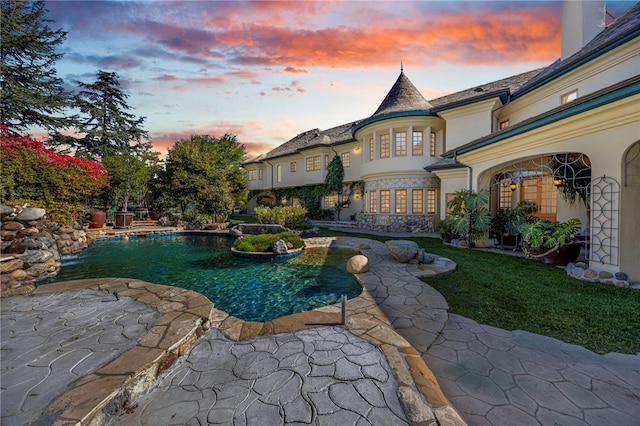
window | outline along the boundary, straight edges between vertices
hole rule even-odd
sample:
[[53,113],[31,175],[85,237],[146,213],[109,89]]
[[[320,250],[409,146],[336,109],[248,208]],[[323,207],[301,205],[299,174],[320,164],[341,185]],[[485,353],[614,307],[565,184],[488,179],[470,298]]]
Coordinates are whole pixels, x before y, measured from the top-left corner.
[[569,102],[574,100],[578,98],[578,93],[577,89],[568,93],[561,95],[561,105],[563,105]]
[[320,164],[321,159],[320,155],[316,155],[318,156],[308,157],[306,159],[306,170],[307,172],[320,170]]
[[376,213],[377,211],[377,191],[371,191],[369,195],[369,209],[370,213]]
[[415,131],[413,132],[412,143],[412,155],[415,156],[419,156],[423,155],[423,136],[422,132]]
[[396,189],[395,192],[395,214],[407,214],[407,189]]
[[390,190],[381,190],[380,193],[380,212],[383,213],[390,213]]
[[338,195],[336,194],[332,194],[330,195],[325,195],[323,199],[323,204],[325,209],[328,209],[335,208],[337,204],[338,200]]
[[277,182],[281,182],[282,180],[282,174],[281,165],[278,164],[276,168],[277,176]]
[[384,135],[380,135],[380,158],[388,158],[390,155],[390,138],[388,134]]
[[407,152],[406,132],[397,132],[395,135],[395,156],[406,156]]
[[513,192],[510,187],[511,183],[511,178],[509,178],[500,180],[499,193],[499,209],[504,210],[512,208],[512,202]]
[[264,170],[260,169],[258,171],[258,178],[259,180],[263,180],[263,171]]
[[369,143],[369,160],[372,161],[374,160],[374,139],[372,138],[370,138]]
[[329,155],[325,155],[325,169],[329,169],[328,168],[330,162]]
[[499,124],[499,129],[503,129],[509,126],[510,125],[510,121],[507,119],[508,120],[501,121]]
[[412,192],[412,213],[415,214],[422,214],[423,212],[423,190],[421,189],[413,189]]
[[290,171],[291,173],[295,173],[297,170],[297,163],[295,162],[291,162],[290,165]]
[[452,209],[449,206],[449,202],[455,198],[455,194],[451,193],[447,193],[446,196],[446,206],[447,204],[446,213],[447,217],[450,213]]
[[342,153],[341,154],[341,160],[344,168],[345,167],[350,167],[350,152],[344,152]]
[[534,216],[552,221],[556,221],[557,190],[553,183],[553,178],[549,175],[544,176],[537,176],[522,178],[520,182],[521,184],[520,199],[535,201],[538,206],[538,211],[532,215]]
[[253,169],[255,170],[248,170],[248,179],[249,181],[256,180],[257,170]]
[[430,135],[430,156],[435,157],[436,155],[436,134],[435,132],[431,132]]
[[435,214],[436,212],[436,190],[434,189],[428,189],[427,194],[427,214]]

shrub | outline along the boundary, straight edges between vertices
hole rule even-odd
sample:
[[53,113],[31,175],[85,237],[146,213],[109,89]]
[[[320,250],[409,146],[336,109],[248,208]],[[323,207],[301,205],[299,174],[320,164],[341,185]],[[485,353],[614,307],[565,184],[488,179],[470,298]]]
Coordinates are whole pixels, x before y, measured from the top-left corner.
[[298,206],[287,206],[285,207],[256,207],[254,210],[257,220],[261,223],[274,223],[291,228],[295,228],[299,226],[304,222],[307,211],[305,208]]
[[109,185],[108,173],[101,163],[56,153],[44,147],[42,143],[28,137],[9,135],[6,126],[1,126],[0,145],[0,156],[2,160],[0,171],[0,199],[2,203],[9,204],[27,203],[32,206],[46,209],[51,220],[69,224],[75,212],[82,211],[84,198],[92,195],[100,188]]
[[296,249],[304,247],[304,242],[298,235],[291,232],[283,232],[285,233],[271,234],[263,234],[252,236],[245,236],[236,240],[234,244],[234,248],[239,251],[248,252],[267,252],[272,251],[271,247],[273,243],[281,239],[292,244],[294,249]]

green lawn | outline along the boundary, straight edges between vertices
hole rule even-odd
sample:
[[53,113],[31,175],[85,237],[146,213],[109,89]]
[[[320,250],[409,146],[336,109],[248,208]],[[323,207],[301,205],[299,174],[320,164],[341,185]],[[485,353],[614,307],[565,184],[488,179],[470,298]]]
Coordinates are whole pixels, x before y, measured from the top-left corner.
[[[509,330],[524,330],[556,338],[565,342],[577,344],[598,353],[618,352],[630,354],[640,353],[640,291],[587,282],[568,277],[563,269],[528,259],[478,250],[452,248],[433,238],[405,238],[415,241],[429,252],[444,256],[456,262],[458,267],[454,273],[422,279],[439,291],[449,303],[451,313],[459,314],[481,323]],[[349,235],[385,241],[392,238],[335,232],[323,230],[323,235]]]

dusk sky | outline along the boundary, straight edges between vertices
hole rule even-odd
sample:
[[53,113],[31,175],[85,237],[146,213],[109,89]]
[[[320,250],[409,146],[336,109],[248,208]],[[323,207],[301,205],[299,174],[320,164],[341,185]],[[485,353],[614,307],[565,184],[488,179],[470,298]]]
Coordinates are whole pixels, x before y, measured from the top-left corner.
[[[128,102],[136,116],[144,116],[155,149],[164,153],[175,141],[197,133],[218,137],[232,132],[246,148],[248,159],[267,151],[302,132],[314,128],[324,129],[371,116],[399,75],[401,61],[406,74],[427,100],[548,65],[560,57],[560,2],[532,1],[470,2],[448,1],[252,1],[48,1],[51,28],[69,32],[61,50],[64,56],[56,65],[59,76],[71,87],[77,88],[76,81],[94,83],[98,70],[116,72],[129,97]],[[636,3],[632,1],[607,1],[607,11],[616,17]]]

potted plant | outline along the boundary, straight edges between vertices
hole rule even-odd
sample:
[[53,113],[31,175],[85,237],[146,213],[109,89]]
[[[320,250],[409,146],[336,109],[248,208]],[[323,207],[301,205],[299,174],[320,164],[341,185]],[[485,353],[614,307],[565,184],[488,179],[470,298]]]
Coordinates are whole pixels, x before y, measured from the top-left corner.
[[452,238],[456,236],[455,232],[453,230],[453,218],[450,216],[445,217],[447,218],[441,220],[437,223],[435,227],[435,231],[441,234],[442,240],[446,243],[451,243]]
[[474,247],[476,241],[480,239],[487,231],[492,223],[488,206],[489,192],[483,189],[478,192],[464,190],[460,190],[454,193],[454,196],[447,204],[453,223],[453,232],[462,237],[469,243],[469,247]]
[[496,215],[491,221],[491,234],[498,242],[499,246],[506,246],[518,248],[520,234],[519,227],[526,222],[530,222],[534,219],[531,215],[538,210],[537,204],[533,201],[529,200],[523,200],[518,203],[516,207],[512,209],[501,209],[497,211]]
[[563,266],[576,260],[580,253],[580,245],[582,242],[576,240],[576,235],[581,229],[581,221],[576,218],[572,218],[564,222],[554,222],[540,219],[530,223],[525,223],[520,226],[519,230],[523,238],[523,250],[528,257],[535,258],[542,258],[547,263]]

